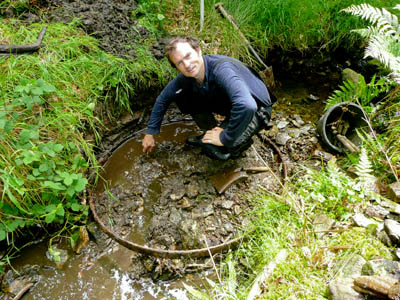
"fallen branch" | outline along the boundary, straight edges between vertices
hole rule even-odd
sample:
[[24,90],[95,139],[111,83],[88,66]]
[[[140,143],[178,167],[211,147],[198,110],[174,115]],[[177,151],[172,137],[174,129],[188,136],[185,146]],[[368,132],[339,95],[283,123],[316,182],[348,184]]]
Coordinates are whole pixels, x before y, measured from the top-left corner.
[[247,300],[252,300],[254,299],[261,294],[261,290],[260,286],[267,278],[271,276],[277,264],[281,263],[283,261],[287,258],[288,254],[287,250],[283,249],[276,255],[275,260],[274,260],[264,267],[263,271],[257,276],[249,293],[247,297]]
[[28,284],[19,291],[18,294],[11,300],[19,300],[33,285],[33,283],[30,283]]
[[[25,45],[10,45],[0,44],[0,52],[7,54],[10,53],[21,54],[19,53],[33,52],[38,50],[43,47],[42,41],[46,32],[48,26],[44,26],[40,33],[39,33],[37,42],[33,44]],[[2,56],[4,55],[0,53],[1,57]]]

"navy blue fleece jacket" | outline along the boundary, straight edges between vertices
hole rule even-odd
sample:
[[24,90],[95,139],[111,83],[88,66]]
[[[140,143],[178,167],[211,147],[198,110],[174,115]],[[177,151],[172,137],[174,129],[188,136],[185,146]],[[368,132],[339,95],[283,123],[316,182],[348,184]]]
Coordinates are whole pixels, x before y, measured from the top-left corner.
[[[155,134],[159,133],[163,118],[170,104],[174,101],[187,101],[188,106],[191,101],[204,101],[204,105],[210,106],[211,111],[230,117],[227,128],[220,133],[220,140],[224,146],[230,147],[234,142],[242,133],[248,125],[257,109],[257,101],[267,106],[271,105],[271,99],[268,91],[264,83],[243,64],[237,60],[229,57],[218,55],[203,55],[205,70],[205,77],[201,87],[194,78],[186,77],[180,74],[166,86],[156,100],[148,123],[147,134]],[[218,109],[218,104],[227,103],[226,101],[231,104],[231,111],[226,113]]]

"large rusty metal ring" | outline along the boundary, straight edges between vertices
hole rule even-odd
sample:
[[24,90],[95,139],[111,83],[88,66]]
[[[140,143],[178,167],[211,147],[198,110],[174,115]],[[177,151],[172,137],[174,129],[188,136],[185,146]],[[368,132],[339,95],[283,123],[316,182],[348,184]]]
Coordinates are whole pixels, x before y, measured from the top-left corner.
[[[221,244],[205,248],[186,250],[167,250],[152,248],[142,245],[134,243],[123,238],[106,226],[99,217],[96,212],[94,199],[91,192],[89,192],[89,206],[95,220],[98,224],[103,232],[107,234],[111,238],[128,249],[144,254],[158,257],[167,258],[196,257],[205,257],[215,253],[221,252],[230,248],[236,247],[243,239],[243,237],[237,237]],[[258,134],[257,135],[262,142],[267,141],[274,149],[283,165],[283,182],[286,178],[287,174],[287,166],[277,146],[269,139]],[[141,130],[137,132],[143,131]]]

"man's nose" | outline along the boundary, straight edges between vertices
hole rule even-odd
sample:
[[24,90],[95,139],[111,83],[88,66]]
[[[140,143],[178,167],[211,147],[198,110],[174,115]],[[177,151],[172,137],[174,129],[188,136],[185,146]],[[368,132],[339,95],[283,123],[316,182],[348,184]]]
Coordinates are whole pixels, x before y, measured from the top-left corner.
[[184,67],[186,68],[190,66],[190,64],[189,60],[184,60],[183,63],[184,63]]

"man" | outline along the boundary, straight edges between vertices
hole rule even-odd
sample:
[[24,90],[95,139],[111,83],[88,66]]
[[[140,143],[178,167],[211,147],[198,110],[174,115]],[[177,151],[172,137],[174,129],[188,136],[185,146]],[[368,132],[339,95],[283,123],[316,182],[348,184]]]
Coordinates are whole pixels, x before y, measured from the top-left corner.
[[[224,160],[237,157],[252,145],[252,136],[265,127],[271,116],[272,97],[257,73],[248,66],[233,58],[219,55],[203,55],[196,39],[183,36],[170,38],[165,48],[165,54],[171,64],[181,73],[166,86],[156,100],[148,123],[147,132],[142,143],[144,152],[148,153],[156,146],[153,135],[159,133],[163,118],[170,104],[175,101],[181,112],[190,114],[196,123],[206,134],[198,136],[192,136],[188,137],[187,143],[196,146],[200,146],[205,154],[214,159]],[[218,125],[213,113],[225,116],[225,120]]]

